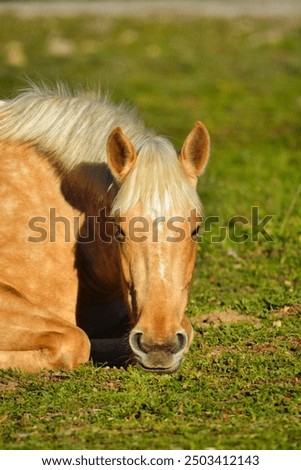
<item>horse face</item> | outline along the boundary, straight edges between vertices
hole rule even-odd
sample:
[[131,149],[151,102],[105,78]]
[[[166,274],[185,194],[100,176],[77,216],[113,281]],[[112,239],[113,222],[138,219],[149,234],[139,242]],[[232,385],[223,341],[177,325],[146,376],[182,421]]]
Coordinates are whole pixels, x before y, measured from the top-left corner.
[[[180,218],[175,204],[172,204],[168,215],[159,216],[155,209],[153,217],[149,212],[145,216],[139,200],[133,207],[120,213],[115,219],[115,236],[119,245],[122,282],[134,325],[129,338],[131,348],[138,362],[143,369],[162,373],[170,373],[177,370],[192,341],[193,331],[189,321],[185,315],[185,311],[195,261],[196,251],[195,237],[200,221],[196,210],[192,209]],[[180,165],[177,166],[184,184],[195,187],[197,176],[203,171],[209,157],[209,137],[205,127],[198,122],[187,138],[179,156]],[[110,136],[108,142],[108,163],[114,176],[121,186],[132,181],[128,175],[135,164],[137,156],[130,142],[118,127]],[[158,172],[157,177],[165,177]]]
[[176,233],[171,222],[172,218],[141,218],[138,207],[131,212],[116,220],[116,237],[119,243],[124,289],[129,305],[134,327],[130,334],[130,344],[138,362],[145,370],[161,372],[173,372],[178,368],[192,341],[193,331],[185,312],[191,279],[195,261],[196,250],[195,235],[198,225],[197,216],[191,216],[191,220],[177,220]]

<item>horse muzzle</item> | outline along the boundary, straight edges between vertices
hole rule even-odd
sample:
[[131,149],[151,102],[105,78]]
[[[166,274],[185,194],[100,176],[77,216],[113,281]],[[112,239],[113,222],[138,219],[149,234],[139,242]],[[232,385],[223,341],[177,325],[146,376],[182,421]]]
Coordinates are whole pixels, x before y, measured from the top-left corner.
[[134,329],[130,334],[129,340],[131,348],[135,356],[136,361],[142,369],[149,372],[164,373],[174,373],[179,367],[187,350],[188,340],[188,334],[183,330],[178,331],[174,336],[163,341],[155,341],[145,334],[143,331]]

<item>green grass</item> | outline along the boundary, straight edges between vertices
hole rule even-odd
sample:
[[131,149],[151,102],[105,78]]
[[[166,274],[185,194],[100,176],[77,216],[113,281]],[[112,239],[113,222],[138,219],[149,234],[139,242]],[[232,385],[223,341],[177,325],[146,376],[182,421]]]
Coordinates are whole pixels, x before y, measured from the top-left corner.
[[[199,19],[180,23],[169,21],[114,20],[101,18],[22,20],[7,15],[0,17],[0,98],[10,97],[25,86],[24,79],[53,81],[61,80],[73,87],[101,85],[103,89],[110,89],[112,98],[134,103],[149,126],[170,137],[179,148],[196,119],[206,122],[212,138],[211,162],[199,186],[207,217],[218,216],[220,221],[203,231],[188,310],[197,331],[193,347],[179,372],[171,376],[148,375],[134,367],[124,370],[96,368],[88,364],[73,372],[27,374],[5,371],[0,374],[1,426],[0,447],[4,449],[116,449],[195,449],[208,448],[227,449],[300,449],[301,435],[298,408],[300,404],[300,352],[301,206],[300,202],[301,68],[301,21],[255,20],[245,18],[231,21]],[[230,310],[244,315],[244,321],[206,328],[200,321],[199,315]],[[251,218],[252,207],[259,207],[259,220],[268,215],[274,216],[266,228],[273,241],[266,241],[259,233],[257,237]],[[244,243],[234,243],[229,236],[233,231],[248,238]],[[222,226],[226,236],[224,240],[213,244],[212,237],[218,237]],[[233,225],[233,216],[241,216],[244,223]]]

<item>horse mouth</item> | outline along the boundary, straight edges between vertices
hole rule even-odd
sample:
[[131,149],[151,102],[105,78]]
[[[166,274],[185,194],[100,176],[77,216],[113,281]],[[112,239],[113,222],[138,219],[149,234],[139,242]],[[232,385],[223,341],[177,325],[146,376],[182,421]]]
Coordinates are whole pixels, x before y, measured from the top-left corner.
[[148,372],[160,374],[171,374],[177,371],[179,368],[181,364],[182,360],[178,360],[173,364],[172,365],[167,367],[163,367],[162,365],[158,366],[146,365],[142,362],[140,358],[136,357],[136,362],[141,369],[146,372]]

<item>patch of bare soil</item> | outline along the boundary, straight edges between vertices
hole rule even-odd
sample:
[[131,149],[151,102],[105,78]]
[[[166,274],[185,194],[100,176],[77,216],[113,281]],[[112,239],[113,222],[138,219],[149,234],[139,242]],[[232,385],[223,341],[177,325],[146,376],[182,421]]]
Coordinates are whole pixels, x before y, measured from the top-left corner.
[[234,310],[230,309],[225,311],[217,311],[207,314],[201,315],[193,319],[192,320],[195,327],[201,327],[206,328],[212,326],[216,327],[226,323],[236,323],[245,322],[254,324],[257,328],[261,326],[260,320],[256,318],[246,315],[240,314]]
[[9,383],[4,383],[0,381],[0,391],[16,391],[18,387],[16,383],[12,381],[8,382]]
[[297,314],[301,313],[301,304],[294,304],[296,305],[284,306],[283,308],[276,310],[275,309],[272,313],[277,316],[280,317],[292,316]]

